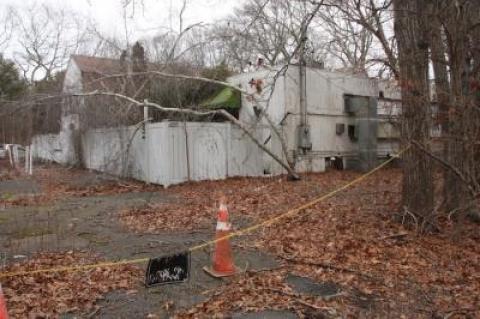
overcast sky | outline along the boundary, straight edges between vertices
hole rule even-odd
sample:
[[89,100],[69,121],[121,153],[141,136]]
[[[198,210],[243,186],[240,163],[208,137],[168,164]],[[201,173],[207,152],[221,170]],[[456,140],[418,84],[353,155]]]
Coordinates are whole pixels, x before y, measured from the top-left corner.
[[[52,5],[56,7],[63,7],[82,14],[95,20],[101,31],[109,33],[123,33],[122,9],[121,0],[0,0],[0,9],[7,5],[11,5],[15,7],[22,7],[31,5],[35,3],[39,4],[44,3]],[[129,23],[136,32],[135,37],[141,37],[148,34],[152,34],[155,28],[170,28],[178,29],[178,16],[183,1],[177,0],[143,0],[144,6],[137,6],[137,10],[134,17]],[[242,2],[241,0],[188,0],[187,4],[187,8],[184,14],[185,25],[201,22],[210,23],[227,15],[233,11],[233,8]],[[142,0],[136,0],[139,4]]]
[[[18,13],[27,12],[21,9],[35,8],[44,4],[57,9],[64,9],[77,15],[83,16],[88,25],[95,25],[100,34],[119,39],[122,43],[126,43],[124,21],[123,0],[0,0],[0,19],[5,16],[7,7],[14,7]],[[179,32],[179,15],[183,4],[183,0],[133,0],[137,4],[133,15],[132,6],[127,7],[128,43],[131,44],[140,39],[147,39],[160,34],[166,34],[172,31]],[[200,22],[207,25],[225,17],[232,13],[235,7],[242,4],[245,0],[187,0],[187,5],[183,15],[183,28]],[[36,65],[28,62],[24,57],[25,52],[14,32],[9,42],[3,42],[0,51],[3,56],[16,62],[24,71],[27,76],[31,76],[30,72]],[[66,63],[67,59],[62,58],[55,63]],[[40,70],[38,74],[33,74],[35,78],[43,76]],[[75,32],[70,35],[75,38]],[[66,37],[69,38],[68,31]]]

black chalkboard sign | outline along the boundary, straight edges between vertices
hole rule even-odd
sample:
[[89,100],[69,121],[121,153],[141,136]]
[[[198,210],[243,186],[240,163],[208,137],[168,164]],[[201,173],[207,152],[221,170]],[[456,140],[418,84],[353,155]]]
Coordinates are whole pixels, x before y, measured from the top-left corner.
[[190,253],[188,252],[179,253],[150,259],[148,265],[146,273],[146,279],[145,283],[147,287],[164,284],[183,282],[189,279],[190,261]]

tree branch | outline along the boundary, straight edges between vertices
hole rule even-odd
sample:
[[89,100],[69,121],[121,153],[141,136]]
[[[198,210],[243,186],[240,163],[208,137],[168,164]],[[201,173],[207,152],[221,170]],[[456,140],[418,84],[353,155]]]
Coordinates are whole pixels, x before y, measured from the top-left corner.
[[256,138],[252,132],[248,129],[246,125],[237,119],[232,115],[223,109],[219,110],[201,111],[195,110],[188,108],[178,108],[164,107],[156,103],[150,102],[146,100],[142,102],[122,94],[111,92],[107,92],[93,91],[93,92],[74,94],[70,96],[84,97],[93,96],[110,96],[120,98],[138,106],[151,106],[161,111],[182,114],[200,116],[219,115],[237,126],[261,149],[265,152],[284,168],[287,171],[289,175],[295,179],[299,179],[299,176],[289,164],[284,162],[280,157],[275,154],[260,141]]
[[440,163],[441,165],[450,170],[462,180],[462,181],[467,187],[474,198],[478,195],[478,191],[475,190],[472,186],[472,184],[467,177],[463,175],[461,171],[456,167],[455,167],[451,164],[438,156],[434,154],[417,141],[413,140],[410,142],[420,150],[432,158]]

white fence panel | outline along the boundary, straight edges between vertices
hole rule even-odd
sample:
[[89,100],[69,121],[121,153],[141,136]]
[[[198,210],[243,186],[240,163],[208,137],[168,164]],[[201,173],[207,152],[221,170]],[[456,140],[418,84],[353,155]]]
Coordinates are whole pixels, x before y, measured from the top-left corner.
[[225,123],[187,123],[187,128],[190,170],[191,180],[225,179],[228,175],[227,169],[229,133],[230,125]]
[[[228,176],[260,176],[264,174],[263,151],[239,128],[234,125],[230,126],[229,146],[227,162],[228,168]],[[258,130],[255,135],[262,141],[261,130]]]
[[[163,122],[148,124],[144,127],[128,127],[97,129],[89,130],[82,135],[82,161],[86,168],[120,176],[131,177],[148,182],[164,185],[176,184],[190,180],[210,180],[223,179],[229,176],[258,176],[263,175],[263,159],[262,151],[240,130],[229,123],[177,122]],[[76,158],[70,154],[73,148],[64,131],[57,135],[42,135],[34,137],[33,142],[34,156],[64,164],[69,163],[69,159]]]
[[105,172],[114,175],[131,177],[145,181],[147,174],[147,168],[144,160],[145,156],[146,142],[141,128],[133,126],[129,127],[88,130],[82,137],[83,147],[83,162],[86,168]]
[[148,141],[149,146],[146,155],[149,167],[149,176],[148,181],[158,184],[167,185],[180,183],[188,180],[188,177],[185,152],[186,153],[185,137],[183,128],[179,126],[177,122],[161,122],[147,125]]

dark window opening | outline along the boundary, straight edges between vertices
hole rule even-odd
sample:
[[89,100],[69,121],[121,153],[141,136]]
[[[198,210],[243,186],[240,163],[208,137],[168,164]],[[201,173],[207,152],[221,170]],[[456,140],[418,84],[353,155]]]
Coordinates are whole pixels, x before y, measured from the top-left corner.
[[338,170],[342,170],[344,169],[343,158],[338,156],[333,156],[335,157],[330,157],[325,159],[326,163],[326,167],[332,168]]
[[352,100],[352,96],[350,95],[345,94],[344,97],[344,111],[349,114],[352,115],[354,113]]
[[355,125],[348,125],[348,135],[350,139],[350,140],[355,141],[357,140],[356,130]]

